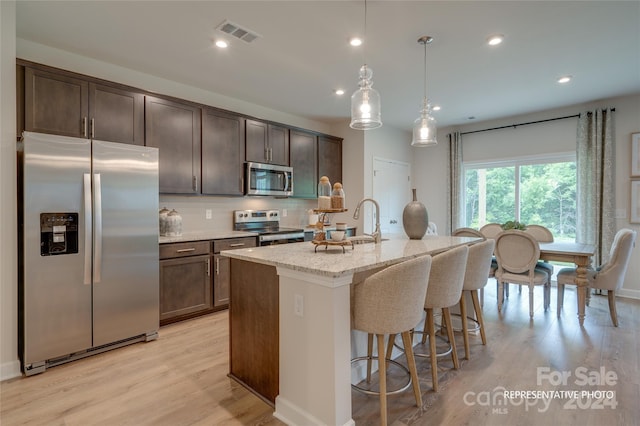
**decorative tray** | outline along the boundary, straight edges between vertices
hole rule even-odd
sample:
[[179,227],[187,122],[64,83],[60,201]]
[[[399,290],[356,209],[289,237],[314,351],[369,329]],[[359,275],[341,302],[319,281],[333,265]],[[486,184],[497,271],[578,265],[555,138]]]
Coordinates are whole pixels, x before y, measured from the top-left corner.
[[345,250],[345,246],[351,246],[352,250],[353,248],[353,242],[349,240],[336,241],[330,240],[313,240],[310,242],[316,246],[313,252],[317,252],[317,248],[320,246],[325,246],[325,250],[327,250],[329,246],[340,246],[342,249],[344,254]]

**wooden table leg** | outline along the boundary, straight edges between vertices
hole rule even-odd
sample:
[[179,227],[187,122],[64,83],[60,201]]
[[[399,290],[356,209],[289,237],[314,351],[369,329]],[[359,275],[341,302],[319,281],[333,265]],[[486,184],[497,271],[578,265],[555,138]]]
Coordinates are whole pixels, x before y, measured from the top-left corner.
[[587,270],[590,262],[588,257],[587,259],[576,259],[576,263],[577,267],[576,272],[577,299],[578,305],[578,313],[579,323],[581,327],[584,322],[585,315],[586,299],[587,291],[589,290],[587,276]]

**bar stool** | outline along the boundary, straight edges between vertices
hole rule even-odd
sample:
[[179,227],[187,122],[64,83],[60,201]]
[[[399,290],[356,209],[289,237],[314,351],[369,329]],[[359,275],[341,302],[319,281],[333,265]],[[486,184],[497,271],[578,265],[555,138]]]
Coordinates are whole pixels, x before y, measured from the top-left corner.
[[[368,360],[377,359],[379,370],[379,389],[381,424],[387,425],[387,412],[386,399],[387,393],[386,378],[385,335],[401,334],[406,349],[405,351],[417,406],[422,403],[418,377],[412,346],[410,331],[420,322],[427,289],[432,260],[431,256],[422,256],[386,268],[368,277],[360,284],[355,286],[352,300],[353,328],[377,336],[378,356],[373,358],[371,344],[368,349]],[[357,386],[351,385],[354,389],[359,390]],[[352,362],[363,358],[355,358]]]
[[[491,267],[491,260],[495,245],[495,241],[490,239],[472,245],[469,247],[467,263],[465,271],[464,280],[460,302],[460,314],[462,322],[462,329],[465,351],[465,358],[470,360],[469,336],[469,332],[479,330],[481,336],[482,344],[486,346],[486,337],[481,305],[480,304],[478,294],[484,287],[487,283],[488,277],[488,273]],[[467,292],[471,295],[474,309],[476,315],[476,319],[467,316],[466,301],[466,296]],[[477,326],[472,329],[468,329],[468,321],[475,322]]]
[[[433,257],[427,292],[424,302],[424,310],[426,311],[425,330],[413,332],[423,334],[423,344],[429,336],[429,355],[415,353],[415,356],[429,357],[431,362],[432,378],[432,386],[434,391],[438,392],[437,357],[451,354],[454,368],[458,369],[459,365],[449,307],[456,305],[460,301],[469,249],[466,245],[448,250]],[[438,354],[436,350],[436,336],[434,318],[434,309],[441,309],[444,325],[447,331],[450,347],[446,352]],[[405,350],[409,345],[403,342]]]

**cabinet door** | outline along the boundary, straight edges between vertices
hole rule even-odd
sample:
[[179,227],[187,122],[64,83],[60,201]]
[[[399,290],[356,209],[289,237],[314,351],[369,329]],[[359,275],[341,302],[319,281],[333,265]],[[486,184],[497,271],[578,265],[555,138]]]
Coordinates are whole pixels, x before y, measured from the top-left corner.
[[160,193],[182,193],[191,194],[200,192],[200,153],[201,131],[200,108],[190,105],[148,96],[145,99],[145,113],[146,145],[159,148],[159,187]]
[[245,145],[244,140],[244,119],[240,116],[222,113],[209,109],[204,109],[202,123],[202,193],[213,195],[243,195],[243,170]]
[[327,176],[331,183],[342,182],[342,139],[323,136],[318,136],[318,177]]
[[215,268],[213,296],[214,300],[213,305],[217,307],[225,306],[229,304],[230,286],[230,258],[217,254],[213,256]]
[[246,135],[246,161],[266,163],[268,159],[267,144],[267,123],[247,119],[245,123]]
[[160,261],[160,323],[166,323],[173,319],[187,315],[192,315],[212,308],[212,281],[210,272],[210,255],[201,255]]
[[144,94],[123,90],[118,88],[91,83],[89,87],[90,127],[92,139],[139,145],[144,145]]
[[88,138],[88,82],[75,78],[30,68],[25,68],[25,130],[29,131],[84,138]]
[[269,124],[268,127],[268,138],[269,160],[270,163],[286,166],[288,166],[290,161],[289,154],[289,145],[290,141],[289,137],[289,129],[281,126]]
[[315,135],[297,130],[290,130],[290,164],[293,169],[293,196],[300,198],[317,198],[317,139]]

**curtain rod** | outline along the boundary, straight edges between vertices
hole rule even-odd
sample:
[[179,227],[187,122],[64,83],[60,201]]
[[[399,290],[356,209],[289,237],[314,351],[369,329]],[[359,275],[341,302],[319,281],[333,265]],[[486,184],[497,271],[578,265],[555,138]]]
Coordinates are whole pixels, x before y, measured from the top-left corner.
[[[519,126],[542,123],[547,122],[566,119],[580,117],[580,113],[572,115],[554,118],[542,120],[528,122],[503,126],[485,129],[465,132],[460,133],[460,135],[464,135],[482,132],[497,130],[509,128],[515,128]],[[611,111],[615,113],[615,108],[612,108]]]

